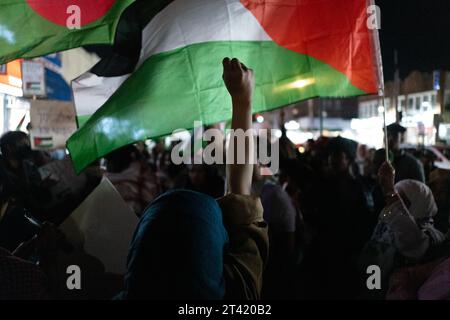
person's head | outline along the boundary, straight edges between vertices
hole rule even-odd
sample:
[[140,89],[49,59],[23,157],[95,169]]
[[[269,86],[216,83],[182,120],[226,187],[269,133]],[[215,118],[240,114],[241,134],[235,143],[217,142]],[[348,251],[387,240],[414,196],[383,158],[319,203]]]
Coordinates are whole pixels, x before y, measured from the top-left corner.
[[192,190],[204,193],[216,198],[223,196],[224,190],[224,181],[219,174],[218,169],[215,165],[199,164],[193,164],[188,166],[188,182],[185,188]]
[[315,142],[314,139],[308,139],[305,145],[305,152],[311,152],[313,151],[315,146]]
[[379,170],[382,165],[386,160],[386,156],[385,149],[379,149],[374,152],[374,153],[372,161],[373,166],[373,170],[372,174],[375,176],[377,175]]
[[337,172],[344,172],[348,170],[351,162],[351,160],[346,152],[342,150],[336,150],[329,154],[329,164],[332,170],[334,170]]
[[339,173],[348,172],[351,164],[353,163],[356,156],[356,151],[357,145],[354,141],[340,137],[338,137],[331,140],[328,145],[329,153],[329,157],[328,161],[331,168],[334,172]]
[[206,165],[200,164],[193,164],[188,167],[189,171],[189,179],[191,186],[199,188],[205,186],[208,182],[208,178],[210,178],[210,172],[208,172],[208,169]]
[[402,142],[403,135],[406,131],[406,128],[405,128],[397,123],[393,123],[389,125],[388,125],[386,129],[387,129],[387,135],[388,145],[389,149],[395,151],[395,150],[399,150],[401,142]]
[[363,144],[359,144],[357,150],[357,157],[362,160],[367,158],[368,156],[368,149],[367,145]]
[[106,156],[105,155],[106,163],[106,168],[108,172],[115,173],[119,173],[128,168],[133,161],[139,159],[139,152],[134,145],[129,145],[114,151]]
[[414,219],[420,219],[433,217],[437,212],[437,206],[432,192],[430,188],[425,184],[421,182],[410,179],[406,179],[408,180],[403,180],[395,184],[395,189],[399,195],[403,202]]
[[280,163],[279,178],[279,183],[285,188],[288,193],[293,194],[299,192],[300,190],[303,192],[312,188],[314,181],[313,171],[307,166],[300,161],[295,159],[290,159]]
[[125,290],[120,297],[127,299],[223,299],[225,288],[223,273],[223,251],[228,241],[228,235],[223,225],[221,209],[213,198],[197,192],[185,190],[175,190],[166,193],[154,200],[144,213],[140,221],[131,244],[127,265],[127,270],[125,278]]
[[1,136],[0,141],[0,150],[4,158],[10,165],[14,162],[19,162],[22,160],[27,159],[32,157],[32,152],[28,135],[26,133],[19,131],[9,131]]

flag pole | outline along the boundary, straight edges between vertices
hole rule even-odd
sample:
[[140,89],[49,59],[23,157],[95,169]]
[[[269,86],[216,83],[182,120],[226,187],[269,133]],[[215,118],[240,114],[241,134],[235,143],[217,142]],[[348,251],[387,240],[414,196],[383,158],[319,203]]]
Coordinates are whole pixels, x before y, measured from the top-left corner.
[[385,100],[384,89],[381,98],[381,100],[383,108],[383,117],[384,135],[385,153],[386,161],[390,162],[389,156],[388,143],[387,133],[386,116],[386,111]]
[[[377,23],[376,27],[372,29],[372,42],[374,50],[374,57],[375,63],[377,70],[376,70],[378,81],[378,88],[379,106],[382,107],[383,117],[384,139],[386,161],[390,162],[389,161],[389,152],[387,134],[386,114],[385,95],[385,89],[383,68],[383,64],[381,51],[381,47],[378,30],[381,26],[381,17],[377,16],[376,19]],[[374,0],[367,0],[367,5],[370,6],[376,5]]]

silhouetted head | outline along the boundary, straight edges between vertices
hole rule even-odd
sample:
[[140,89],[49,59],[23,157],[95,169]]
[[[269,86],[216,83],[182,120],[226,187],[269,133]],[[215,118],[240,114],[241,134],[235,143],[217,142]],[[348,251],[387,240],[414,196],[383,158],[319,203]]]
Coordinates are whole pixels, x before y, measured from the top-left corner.
[[119,173],[128,168],[133,161],[139,158],[139,152],[136,147],[132,145],[129,145],[114,151],[106,156],[105,155],[106,162],[107,160],[106,167],[108,172],[115,173]]
[[223,275],[223,250],[228,241],[228,236],[222,221],[222,213],[220,207],[214,199],[204,194],[186,190],[174,190],[166,193],[155,200],[145,211],[136,230],[130,249],[127,265],[127,272],[125,278],[125,289],[120,298],[130,299],[222,299],[225,292],[225,287]]
[[402,141],[403,136],[406,131],[406,128],[397,123],[393,123],[389,125],[388,125],[386,129],[387,129],[387,135],[388,145],[389,149],[394,151],[399,149]]
[[19,161],[33,157],[32,156],[32,152],[28,135],[26,133],[19,131],[10,131],[2,135],[0,139],[0,150],[6,162],[10,163],[13,161]]

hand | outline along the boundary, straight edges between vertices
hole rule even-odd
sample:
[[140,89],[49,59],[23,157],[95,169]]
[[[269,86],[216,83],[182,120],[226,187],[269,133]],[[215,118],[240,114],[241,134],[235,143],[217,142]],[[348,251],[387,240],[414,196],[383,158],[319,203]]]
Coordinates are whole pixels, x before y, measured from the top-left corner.
[[393,193],[394,191],[395,170],[389,162],[384,162],[381,166],[378,172],[378,180],[384,194]]
[[253,70],[248,68],[242,63],[238,59],[234,58],[231,61],[228,57],[223,59],[223,79],[228,90],[234,102],[240,102],[239,105],[247,105],[251,106],[252,98],[253,98],[254,84]]

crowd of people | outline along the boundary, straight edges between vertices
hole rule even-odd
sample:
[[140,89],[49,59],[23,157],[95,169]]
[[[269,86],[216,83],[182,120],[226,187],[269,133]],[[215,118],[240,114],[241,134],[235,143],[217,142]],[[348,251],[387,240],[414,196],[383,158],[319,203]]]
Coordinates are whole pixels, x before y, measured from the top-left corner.
[[[263,165],[246,163],[228,165],[186,164],[176,165],[171,160],[171,148],[156,140],[151,151],[144,142],[122,148],[106,156],[104,169],[98,162],[85,170],[86,182],[83,192],[58,204],[48,204],[48,181],[39,174],[39,168],[53,160],[51,154],[31,150],[28,136],[22,132],[6,132],[0,140],[0,299],[235,299],[450,299],[450,241],[448,235],[450,208],[450,171],[439,169],[425,171],[422,162],[400,148],[404,128],[395,123],[387,127],[388,154],[384,149],[376,150],[341,137],[308,140],[304,153],[299,153],[283,131],[280,140],[280,171],[270,175],[261,175]],[[120,275],[107,273],[99,260],[80,250],[76,251],[57,227],[98,184],[104,175],[109,179],[139,220],[128,254],[126,274]],[[252,124],[251,110],[253,83],[253,72],[236,59],[224,59],[224,82],[232,98],[232,129],[250,129]],[[63,277],[68,277],[59,260],[61,251],[73,253],[64,257],[72,264],[80,265],[83,271],[83,289],[78,293],[68,292]],[[368,266],[378,266],[380,270],[380,285],[375,289],[368,285]],[[253,149],[253,139],[247,139],[245,151],[248,160]]]

